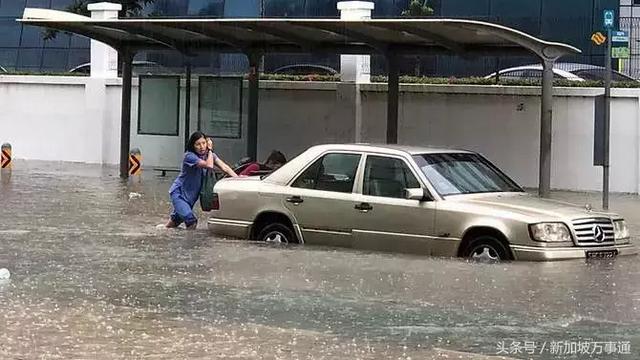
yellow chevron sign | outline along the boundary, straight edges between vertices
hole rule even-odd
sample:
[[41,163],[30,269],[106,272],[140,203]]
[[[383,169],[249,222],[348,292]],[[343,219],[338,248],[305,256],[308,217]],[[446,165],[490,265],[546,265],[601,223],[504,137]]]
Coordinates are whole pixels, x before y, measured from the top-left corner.
[[138,153],[134,153],[129,155],[129,175],[133,176],[134,175],[141,175],[142,171],[142,155]]
[[597,45],[602,45],[606,40],[607,39],[605,35],[604,35],[600,32],[596,32],[591,36],[591,40]]

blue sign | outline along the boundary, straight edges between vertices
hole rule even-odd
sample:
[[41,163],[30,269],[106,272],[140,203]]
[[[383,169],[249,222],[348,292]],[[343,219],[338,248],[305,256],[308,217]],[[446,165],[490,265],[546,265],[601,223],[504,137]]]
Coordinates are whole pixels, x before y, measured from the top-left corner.
[[604,10],[604,27],[605,29],[609,29],[613,28],[614,24],[614,10]]
[[628,43],[629,41],[629,36],[628,32],[624,31],[612,31],[611,34],[611,41],[614,43]]

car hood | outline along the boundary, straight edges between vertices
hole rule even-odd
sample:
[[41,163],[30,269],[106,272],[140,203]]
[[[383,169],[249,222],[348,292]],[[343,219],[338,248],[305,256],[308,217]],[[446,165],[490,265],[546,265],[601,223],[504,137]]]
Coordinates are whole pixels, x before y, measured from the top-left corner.
[[447,201],[456,201],[478,206],[499,211],[511,212],[515,215],[530,217],[530,221],[542,221],[564,219],[566,220],[589,217],[600,216],[616,218],[616,214],[592,211],[588,211],[586,207],[560,201],[540,198],[526,193],[491,193],[488,194],[456,195],[447,197]]

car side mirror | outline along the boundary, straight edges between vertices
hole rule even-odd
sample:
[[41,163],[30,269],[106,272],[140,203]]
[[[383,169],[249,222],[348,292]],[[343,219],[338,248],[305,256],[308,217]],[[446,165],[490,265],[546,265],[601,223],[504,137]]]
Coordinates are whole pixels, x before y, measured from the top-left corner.
[[422,201],[432,201],[433,199],[427,190],[426,190],[422,188],[409,188],[405,189],[405,197],[406,199]]

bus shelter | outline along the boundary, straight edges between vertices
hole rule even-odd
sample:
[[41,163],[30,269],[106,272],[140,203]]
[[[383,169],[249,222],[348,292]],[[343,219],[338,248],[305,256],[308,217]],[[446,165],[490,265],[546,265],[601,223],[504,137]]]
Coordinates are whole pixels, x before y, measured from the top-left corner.
[[[69,32],[85,36],[111,46],[118,51],[123,77],[120,147],[120,173],[122,177],[128,177],[128,155],[130,144],[132,65],[133,57],[138,51],[156,49],[173,49],[188,57],[197,51],[208,50],[225,53],[244,53],[249,61],[248,130],[246,154],[255,160],[257,154],[258,128],[258,100],[259,80],[258,67],[261,56],[268,53],[382,54],[386,59],[388,81],[386,143],[398,143],[398,111],[399,81],[398,58],[407,55],[453,54],[464,57],[485,56],[520,56],[533,54],[538,57],[543,67],[541,97],[539,195],[547,197],[550,189],[552,130],[553,65],[561,56],[580,53],[578,49],[567,44],[545,41],[515,29],[492,23],[472,20],[431,18],[425,19],[374,19],[352,20],[330,19],[230,19],[190,18],[98,19],[52,10],[27,8],[19,21],[25,24]],[[187,92],[190,88],[190,71],[187,67]],[[189,134],[189,120],[187,116],[185,135]]]

